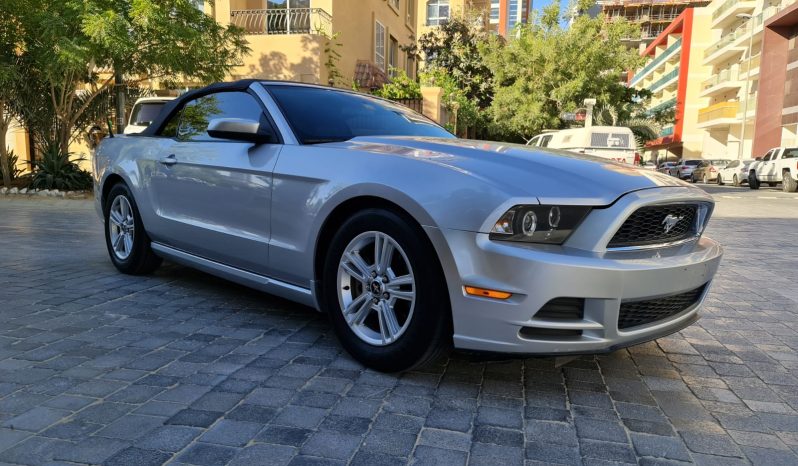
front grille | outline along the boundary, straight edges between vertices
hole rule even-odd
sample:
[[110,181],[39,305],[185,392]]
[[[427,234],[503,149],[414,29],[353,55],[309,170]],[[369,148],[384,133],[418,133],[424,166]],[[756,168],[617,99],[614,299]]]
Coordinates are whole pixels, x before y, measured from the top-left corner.
[[618,324],[618,329],[622,330],[644,325],[674,316],[688,309],[699,301],[704,291],[706,284],[693,290],[679,294],[649,300],[624,302],[621,303]]
[[[694,204],[675,204],[673,205],[660,205],[643,207],[634,212],[624,223],[608,244],[608,248],[635,247],[662,244],[683,240],[692,237],[695,233],[696,217],[698,206]],[[666,232],[669,223],[672,227]]]

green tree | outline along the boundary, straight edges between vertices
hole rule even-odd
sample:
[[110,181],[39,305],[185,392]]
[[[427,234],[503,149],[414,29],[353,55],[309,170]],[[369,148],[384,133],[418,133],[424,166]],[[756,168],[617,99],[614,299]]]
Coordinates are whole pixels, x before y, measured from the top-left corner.
[[[628,89],[622,81],[623,73],[640,65],[643,59],[624,44],[623,39],[639,35],[639,27],[623,21],[608,22],[602,17],[592,18],[587,15],[577,15],[568,28],[562,27],[559,2],[555,2],[533,18],[530,24],[518,26],[514,33],[514,38],[504,43],[495,37],[480,48],[487,64],[494,72],[494,98],[490,107],[490,116],[497,130],[511,137],[529,138],[543,130],[563,127],[562,113],[575,111],[581,107],[584,98],[595,98],[602,104],[618,106],[632,101],[636,91]],[[582,0],[568,9],[586,10],[593,2]]]
[[477,15],[467,14],[453,17],[419,38],[415,47],[417,52],[423,56],[427,70],[440,70],[452,79],[458,88],[462,90],[466,98],[474,101],[479,108],[485,108],[490,105],[493,92],[492,86],[493,80],[493,73],[480,52],[480,44],[487,42],[491,35],[483,26]]
[[384,98],[393,100],[408,99],[418,99],[422,97],[419,83],[408,76],[404,70],[393,68],[390,70],[394,75],[390,82],[386,83],[380,88],[374,91],[374,95]]
[[[201,82],[220,81],[248,50],[242,30],[233,27],[225,28],[199,10],[194,0],[3,0],[0,4],[0,30],[6,28],[16,30],[14,53],[17,62],[11,67],[22,71],[29,96],[35,96],[38,90],[43,90],[35,107],[53,118],[37,118],[49,122],[49,127],[35,129],[43,133],[37,136],[57,142],[60,152],[67,153],[70,142],[79,136],[85,116],[97,99],[122,78],[133,83],[156,79],[163,81],[191,80]],[[23,120],[27,123],[37,119],[29,113]]]

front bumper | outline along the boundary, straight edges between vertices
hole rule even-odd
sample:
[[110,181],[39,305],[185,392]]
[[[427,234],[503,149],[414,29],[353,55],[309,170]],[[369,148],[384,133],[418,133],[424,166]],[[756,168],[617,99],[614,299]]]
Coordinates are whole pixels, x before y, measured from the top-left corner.
[[[722,258],[722,247],[712,239],[702,238],[694,242],[660,249],[625,251],[590,250],[561,246],[530,245],[490,240],[487,234],[454,230],[438,230],[452,253],[452,263],[444,265],[452,305],[455,347],[472,350],[535,354],[574,354],[604,352],[658,338],[675,332],[694,322]],[[621,303],[673,296],[703,287],[695,303],[675,314],[634,328],[618,329]],[[557,298],[584,298],[582,318],[567,321],[535,318],[544,305]],[[467,295],[462,289],[465,285],[510,292],[514,296],[504,301]],[[539,337],[537,333],[527,331],[541,328],[554,331],[551,336]],[[578,335],[558,336],[563,331],[579,331]]]

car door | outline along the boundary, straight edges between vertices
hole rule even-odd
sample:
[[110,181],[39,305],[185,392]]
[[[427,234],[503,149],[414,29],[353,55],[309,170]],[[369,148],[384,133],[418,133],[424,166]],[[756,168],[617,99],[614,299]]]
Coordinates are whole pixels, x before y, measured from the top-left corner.
[[771,150],[763,157],[758,169],[757,170],[757,176],[760,181],[766,181],[768,182],[773,181],[772,175],[774,164],[773,160],[777,153],[776,149]]
[[154,194],[154,201],[161,228],[157,238],[167,245],[195,255],[238,268],[262,274],[268,274],[268,255],[270,236],[270,218],[273,170],[282,144],[262,144],[213,138],[208,135],[207,128],[210,121],[217,118],[240,118],[258,121],[263,125],[271,124],[259,99],[246,92],[216,92],[189,101],[180,112],[174,136],[175,142],[162,153],[159,166],[151,184]]

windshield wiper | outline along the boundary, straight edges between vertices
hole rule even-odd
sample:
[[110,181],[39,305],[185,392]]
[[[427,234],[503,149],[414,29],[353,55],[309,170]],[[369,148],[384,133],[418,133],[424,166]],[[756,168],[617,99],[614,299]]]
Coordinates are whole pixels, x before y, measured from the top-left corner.
[[318,138],[316,139],[307,139],[303,141],[304,144],[309,145],[328,143],[341,142],[349,140],[351,138]]

